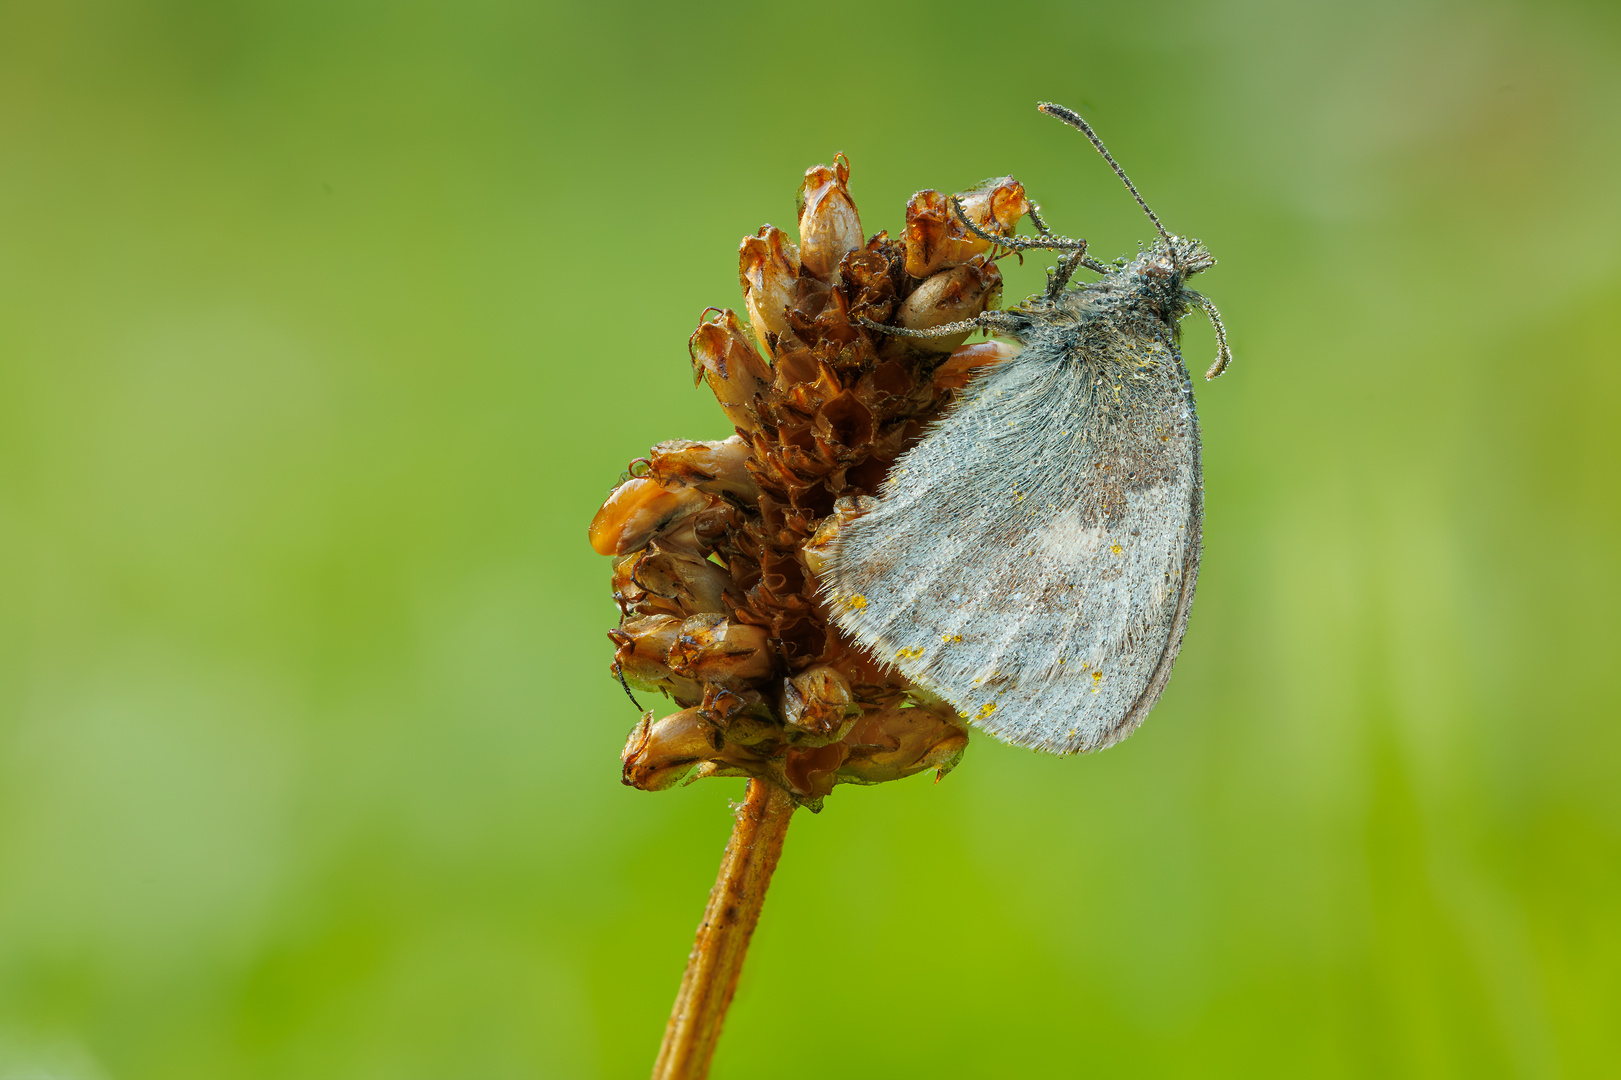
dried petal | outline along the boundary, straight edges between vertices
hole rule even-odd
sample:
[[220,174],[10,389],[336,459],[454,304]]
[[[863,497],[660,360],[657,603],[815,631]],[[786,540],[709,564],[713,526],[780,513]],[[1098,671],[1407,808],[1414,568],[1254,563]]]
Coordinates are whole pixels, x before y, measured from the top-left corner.
[[801,239],[800,254],[804,268],[823,281],[837,282],[840,263],[849,252],[865,246],[858,213],[847,186],[849,172],[847,163],[838,155],[833,166],[816,166],[806,171],[800,194],[799,230]]
[[623,610],[647,614],[670,614],[684,617],[703,612],[724,613],[728,610],[722,595],[733,586],[731,574],[715,563],[690,552],[666,549],[656,541],[648,549],[625,556],[614,567],[614,593]]
[[734,312],[725,310],[717,313],[716,319],[703,319],[689,340],[689,349],[695,373],[707,381],[728,418],[740,431],[760,430],[755,408],[756,397],[771,383],[770,369],[747,338]]
[[[931,275],[905,301],[896,317],[898,324],[909,329],[927,329],[975,317],[986,307],[994,303],[1000,292],[1001,277],[994,267],[973,262]],[[965,341],[971,330],[960,335],[943,338],[916,339],[910,343],[921,351],[950,352]]]
[[653,723],[651,711],[646,712],[630,734],[622,754],[622,783],[647,791],[664,790],[678,783],[691,768],[718,751],[717,731],[704,721],[696,708],[688,708]]
[[[707,684],[700,708],[707,719],[726,731],[729,742],[736,735],[741,742],[750,743],[759,741],[761,733],[750,721],[750,717],[756,718],[756,722],[774,717],[771,711],[765,704],[764,694],[752,689],[732,689],[716,684]],[[781,740],[781,728],[773,726],[770,730],[777,742]]]
[[619,555],[644,547],[655,534],[675,531],[684,520],[708,507],[717,498],[680,482],[662,483],[649,477],[635,477],[623,483],[612,492],[594,517],[589,528],[589,539],[594,550],[603,555]]
[[739,274],[747,311],[757,339],[770,355],[776,355],[776,342],[788,329],[787,310],[794,305],[798,294],[800,259],[799,251],[782,231],[768,224],[761,227],[757,235],[743,238],[739,254]]
[[1019,220],[1029,212],[1030,206],[1022,185],[1011,177],[1001,177],[985,181],[974,188],[959,194],[958,198],[968,218],[978,227],[987,232],[1002,235],[1011,235]]
[[626,621],[621,627],[609,631],[608,635],[616,646],[615,663],[620,674],[625,680],[647,690],[665,693],[683,705],[694,705],[703,699],[703,689],[698,681],[685,672],[678,674],[671,669],[668,655],[679,639],[683,619],[668,615],[655,615]]
[[865,249],[854,251],[847,255],[841,265],[840,272],[850,299],[850,311],[876,322],[887,322],[893,313],[896,290],[895,277],[891,271],[894,252],[886,232],[879,232],[869,243]]
[[[909,203],[903,242],[906,272],[915,277],[924,277],[940,269],[962,264],[990,249],[991,243],[967,231],[957,218],[947,198],[937,191],[925,190],[917,193]],[[970,220],[985,232],[1010,236],[1018,221],[1030,208],[1021,184],[1009,176],[988,181],[957,196]]]
[[615,558],[612,579],[613,596],[622,613],[628,614],[633,612],[642,615],[665,614],[680,614],[672,604],[642,588],[635,580],[636,567],[646,551],[636,551]]
[[952,226],[952,212],[946,197],[934,189],[925,189],[914,194],[907,204],[906,224],[902,237],[905,272],[913,277],[922,278],[935,271],[942,263],[941,248]]
[[654,446],[649,454],[652,474],[664,480],[675,480],[713,494],[729,493],[751,501],[758,500],[759,484],[747,468],[751,455],[751,446],[741,435],[734,435],[725,440],[715,441],[670,440]]
[[845,738],[845,744],[851,746],[851,754],[838,771],[840,781],[860,783],[879,783],[901,778],[931,768],[945,772],[955,767],[968,742],[968,732],[949,705],[942,702],[918,702],[902,697],[885,707],[863,714]]
[[829,793],[837,781],[839,771],[850,751],[843,742],[811,747],[794,747],[786,752],[782,766],[784,779],[791,791],[803,798],[818,800]]
[[828,399],[819,409],[813,426],[821,439],[848,449],[863,449],[870,443],[874,426],[873,413],[854,393],[842,393]]
[[960,345],[942,365],[935,370],[933,381],[935,386],[944,390],[954,390],[964,388],[972,376],[979,371],[1011,358],[1018,351],[1016,346],[996,340]]
[[676,673],[710,682],[744,682],[769,676],[774,666],[774,658],[769,647],[769,634],[764,628],[731,621],[722,615],[698,614],[684,621],[668,653],[669,668]]

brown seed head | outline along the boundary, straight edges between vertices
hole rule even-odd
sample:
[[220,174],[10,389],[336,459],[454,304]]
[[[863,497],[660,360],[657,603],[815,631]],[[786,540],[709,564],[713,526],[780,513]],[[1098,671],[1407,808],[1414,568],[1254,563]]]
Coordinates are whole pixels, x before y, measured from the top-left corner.
[[[928,190],[912,198],[900,243],[884,232],[864,241],[844,159],[807,171],[800,193],[798,246],[770,225],[741,242],[739,276],[754,341],[732,311],[706,311],[688,344],[696,380],[707,382],[737,433],[715,443],[673,440],[655,446],[606,502],[590,527],[593,547],[614,557],[613,588],[622,623],[608,634],[616,647],[613,669],[632,687],[669,696],[681,708],[660,720],[644,714],[623,751],[624,782],[651,791],[703,776],[755,776],[777,784],[814,809],[837,783],[878,783],[933,768],[941,776],[960,759],[969,733],[952,710],[846,639],[831,625],[817,579],[838,529],[865,511],[895,458],[915,442],[976,369],[1007,357],[1007,346],[902,339],[869,331],[856,317],[915,329],[973,317],[999,299],[1001,280],[987,242],[962,229],[944,195]],[[960,195],[967,216],[986,231],[1008,235],[1029,206],[1018,182],[1002,177]]]

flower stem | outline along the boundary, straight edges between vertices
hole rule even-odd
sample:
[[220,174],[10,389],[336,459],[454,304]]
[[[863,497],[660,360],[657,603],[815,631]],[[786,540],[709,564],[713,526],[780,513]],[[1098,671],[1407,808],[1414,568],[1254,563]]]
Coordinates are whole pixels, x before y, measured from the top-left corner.
[[653,1080],[703,1080],[706,1075],[773,872],[777,865],[795,803],[791,796],[777,785],[751,778],[694,944],[653,1071]]

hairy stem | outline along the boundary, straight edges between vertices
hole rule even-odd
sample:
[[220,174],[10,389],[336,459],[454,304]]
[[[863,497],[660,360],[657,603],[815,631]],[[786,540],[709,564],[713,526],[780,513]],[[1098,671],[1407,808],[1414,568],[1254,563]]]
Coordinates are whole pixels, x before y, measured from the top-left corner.
[[751,778],[695,941],[652,1074],[654,1080],[702,1080],[706,1075],[767,890],[780,855],[795,802],[787,792],[766,781]]

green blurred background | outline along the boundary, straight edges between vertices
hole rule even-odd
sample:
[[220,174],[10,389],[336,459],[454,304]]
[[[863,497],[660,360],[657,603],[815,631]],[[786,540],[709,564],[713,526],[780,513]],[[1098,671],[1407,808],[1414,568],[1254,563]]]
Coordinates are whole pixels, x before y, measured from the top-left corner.
[[[1015,173],[1061,231],[1087,235],[1100,255],[1133,251],[1149,227],[1082,139],[1032,109],[1039,98],[1081,106],[1171,228],[1205,238],[1222,262],[1199,283],[1223,308],[1238,358],[1228,378],[1201,388],[1209,516],[1200,594],[1176,678],[1147,727],[1107,755],[1060,761],[979,739],[950,779],[838,790],[822,814],[796,819],[715,1068],[715,1076],[1600,1076],[1621,1061],[1621,735],[1615,703],[1621,458],[1621,9],[1612,3],[1278,2],[728,5],[69,1],[0,4],[0,1079],[637,1077],[648,1071],[742,783],[717,780],[653,796],[620,787],[617,753],[636,715],[608,675],[609,567],[586,547],[585,523],[627,462],[660,439],[727,434],[713,399],[691,387],[684,341],[705,305],[738,305],[735,243],[765,220],[790,227],[802,169],[845,150],[867,231],[900,226],[908,194]],[[1196,317],[1184,345],[1199,370],[1215,347]],[[1036,288],[1041,261],[1011,271],[1010,300]]]

